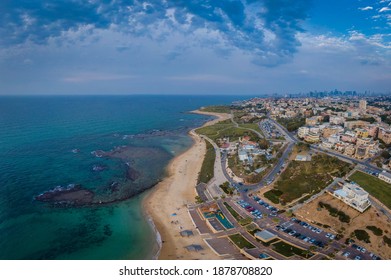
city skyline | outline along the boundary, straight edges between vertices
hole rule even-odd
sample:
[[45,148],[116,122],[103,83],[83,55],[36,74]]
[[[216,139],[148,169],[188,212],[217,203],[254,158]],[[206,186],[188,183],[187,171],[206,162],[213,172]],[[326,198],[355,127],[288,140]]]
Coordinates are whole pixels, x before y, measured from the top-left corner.
[[323,1],[249,0],[207,1],[74,1],[70,3],[61,1],[24,1],[1,3],[0,8],[4,11],[0,16],[0,95],[59,94],[233,94],[254,95],[261,94],[306,92],[318,90],[351,90],[389,93],[391,86],[391,50],[390,39],[391,17],[391,0],[355,1]]

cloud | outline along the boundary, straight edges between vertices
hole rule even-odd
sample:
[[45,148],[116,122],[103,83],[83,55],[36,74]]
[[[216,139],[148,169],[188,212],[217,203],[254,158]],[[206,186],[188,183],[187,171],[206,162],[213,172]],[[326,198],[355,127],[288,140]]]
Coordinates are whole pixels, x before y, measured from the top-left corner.
[[359,10],[364,11],[373,10],[373,7],[369,6],[365,6],[367,7],[358,8]]
[[391,9],[387,7],[384,7],[380,9],[379,12],[381,13],[382,12],[386,12],[391,11]]
[[[283,0],[227,0],[223,1],[205,0],[198,0],[156,1],[146,2],[138,0],[128,1],[123,0],[107,1],[50,1],[22,0],[20,1],[4,1],[0,4],[2,12],[0,16],[0,46],[11,46],[23,44],[30,42],[37,44],[46,44],[49,39],[60,38],[66,31],[83,29],[87,27],[91,30],[96,29],[115,29],[126,34],[130,37],[141,36],[149,37],[157,41],[165,40],[172,32],[180,32],[185,35],[201,33],[208,34],[209,40],[213,33],[216,44],[212,45],[210,41],[200,38],[193,42],[216,50],[216,53],[227,55],[230,49],[238,49],[254,55],[259,64],[272,66],[289,61],[300,45],[295,35],[304,31],[302,25],[307,16],[310,5],[310,0],[299,0],[295,1]],[[127,50],[120,47],[119,51]]]
[[75,73],[69,76],[64,77],[61,79],[63,82],[72,83],[85,83],[101,81],[111,81],[124,80],[128,80],[137,78],[137,76],[131,75],[122,75],[106,73],[100,73],[93,72],[89,73]]
[[193,75],[169,76],[165,78],[170,81],[183,82],[200,82],[227,84],[247,84],[251,82],[247,79],[239,79],[235,77],[226,76],[222,75],[204,74],[195,74]]
[[387,36],[382,34],[376,34],[369,36],[357,31],[351,31],[347,36],[339,37],[328,35],[311,36],[306,34],[300,36],[300,40],[302,41],[304,50],[308,53],[316,53],[321,57],[325,55],[335,57],[330,61],[334,61],[343,57],[349,58],[350,61],[354,61],[364,65],[391,67],[391,45],[389,44]]

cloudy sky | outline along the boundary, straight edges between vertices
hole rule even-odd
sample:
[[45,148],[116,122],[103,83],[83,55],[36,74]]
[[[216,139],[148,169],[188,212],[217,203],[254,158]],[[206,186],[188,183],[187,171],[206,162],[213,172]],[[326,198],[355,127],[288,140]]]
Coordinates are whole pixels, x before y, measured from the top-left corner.
[[0,95],[60,94],[261,94],[305,92],[313,90],[348,90],[386,92],[391,92],[391,0],[174,0],[70,0],[66,1],[32,0],[1,0],[0,5]]

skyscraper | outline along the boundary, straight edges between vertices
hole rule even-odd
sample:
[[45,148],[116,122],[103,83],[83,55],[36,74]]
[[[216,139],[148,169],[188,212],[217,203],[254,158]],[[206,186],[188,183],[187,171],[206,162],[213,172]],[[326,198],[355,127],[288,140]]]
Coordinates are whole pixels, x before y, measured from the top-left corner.
[[360,100],[359,103],[359,109],[364,112],[366,111],[367,107],[367,101],[363,99],[364,100]]

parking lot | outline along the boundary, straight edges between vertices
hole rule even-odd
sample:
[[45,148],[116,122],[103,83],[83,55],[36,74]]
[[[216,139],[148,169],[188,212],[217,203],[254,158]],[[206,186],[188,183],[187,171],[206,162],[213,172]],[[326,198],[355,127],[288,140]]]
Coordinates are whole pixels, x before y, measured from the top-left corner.
[[277,139],[281,137],[283,137],[283,135],[275,125],[267,120],[263,120],[265,121],[260,122],[259,126],[263,133],[265,134],[266,138],[272,138]]
[[311,244],[320,248],[324,248],[328,243],[336,238],[336,235],[325,231],[322,229],[311,225],[306,222],[300,220],[293,217],[292,219],[281,224],[276,226],[276,229],[285,233],[297,239],[307,243]]
[[[325,231],[308,223],[295,218],[288,220],[284,217],[282,217],[278,214],[279,210],[275,207],[270,205],[256,196],[252,196],[252,201],[245,201],[241,200],[237,201],[238,205],[255,219],[261,219],[262,217],[272,219],[275,217],[279,219],[280,223],[274,227],[281,237],[297,244],[311,246],[311,245],[323,248],[329,243],[336,239],[336,235]],[[266,221],[267,225],[273,223]]]
[[369,251],[364,247],[359,246],[353,242],[350,242],[348,247],[344,250],[342,256],[343,256],[348,259],[359,260],[380,260],[382,259],[378,256]]

